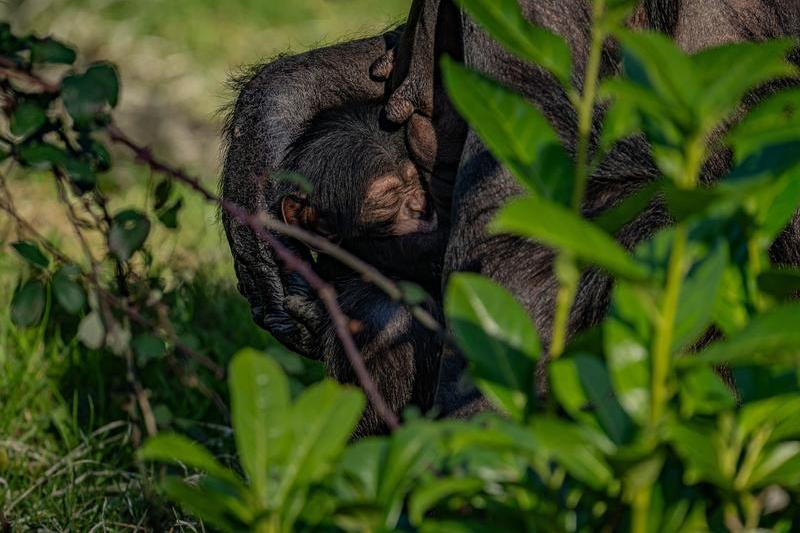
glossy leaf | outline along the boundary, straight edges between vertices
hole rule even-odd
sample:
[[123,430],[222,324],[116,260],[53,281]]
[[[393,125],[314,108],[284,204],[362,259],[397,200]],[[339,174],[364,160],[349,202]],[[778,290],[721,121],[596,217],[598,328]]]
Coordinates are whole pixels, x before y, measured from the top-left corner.
[[452,328],[459,346],[471,364],[473,375],[482,391],[497,405],[519,421],[523,418],[527,404],[534,393],[534,378],[536,363],[541,351],[538,336],[528,315],[507,291],[497,284],[485,278],[469,274],[458,274],[450,277],[445,304],[445,310],[448,322]]
[[793,75],[797,72],[788,61],[788,54],[796,44],[787,39],[762,42],[738,42],[704,50],[692,57],[692,61],[703,85],[703,89],[696,104],[704,115],[717,119],[724,117],[737,107],[741,99],[752,89],[774,79]]
[[715,414],[721,411],[734,408],[736,404],[736,399],[731,390],[722,380],[719,375],[708,367],[701,366],[682,375],[679,379],[681,408],[681,412],[684,417],[690,418],[696,414]]
[[749,480],[748,486],[758,488],[773,485],[778,485],[784,487],[796,487],[800,485],[800,441],[779,443],[762,454]]
[[285,458],[284,475],[277,488],[278,502],[283,502],[286,495],[296,487],[305,487],[323,478],[332,467],[331,461],[339,455],[350,438],[355,427],[360,418],[365,406],[364,396],[358,390],[344,387],[332,381],[327,380],[310,387],[300,396],[291,411],[290,419],[293,433],[291,448]]
[[241,531],[245,529],[241,522],[237,522],[229,506],[225,505],[224,499],[218,494],[212,493],[189,485],[177,477],[169,476],[161,485],[166,494],[173,500],[179,503],[185,509],[194,515],[224,531]]
[[109,64],[96,64],[88,68],[85,73],[66,77],[62,83],[62,98],[66,108],[78,127],[85,128],[109,109],[115,107],[118,101],[119,87],[119,82],[115,67]]
[[790,304],[772,310],[752,318],[748,326],[728,339],[715,343],[698,355],[681,358],[679,361],[682,366],[689,366],[726,363],[734,366],[756,364],[784,364],[795,365],[800,364],[800,330],[797,326],[800,321],[800,304]]
[[445,58],[442,62],[445,83],[452,101],[458,111],[470,124],[497,160],[503,164],[520,183],[534,193],[564,204],[569,204],[574,171],[571,160],[564,150],[558,138],[542,112],[523,97],[478,73],[467,69],[451,60]]
[[32,280],[27,282],[15,293],[11,303],[11,319],[13,323],[19,327],[30,327],[39,324],[42,318],[46,302],[46,289],[43,282],[36,280]]
[[289,392],[287,379],[277,363],[259,352],[247,349],[237,353],[231,362],[228,382],[231,396],[231,416],[240,462],[259,502],[266,505],[269,492],[269,483],[268,470],[276,441],[288,431]]
[[718,464],[721,457],[720,451],[715,444],[721,442],[721,438],[717,435],[714,427],[705,425],[684,423],[675,423],[668,426],[667,437],[675,450],[685,463],[686,472],[685,479],[688,484],[693,484],[703,480],[708,481],[722,488],[729,488],[732,482],[731,476],[732,472],[728,473]]
[[702,262],[689,273],[682,286],[678,305],[673,334],[673,349],[678,350],[685,348],[698,339],[700,335],[706,331],[710,325],[722,283],[723,276],[728,263],[728,255],[727,248],[723,243],[719,243]]
[[20,104],[16,109],[11,117],[10,131],[14,135],[21,138],[24,138],[40,129],[47,121],[47,116],[44,109],[39,105],[34,102],[27,101]]
[[12,244],[12,246],[20,256],[30,264],[41,269],[47,269],[50,263],[49,259],[41,250],[35,242],[31,241],[19,241]]
[[178,226],[178,215],[183,207],[183,198],[177,198],[174,203],[158,213],[158,219],[164,226],[170,229],[176,229]]
[[148,237],[150,230],[150,221],[141,213],[134,210],[126,210],[119,213],[113,218],[113,222],[109,234],[109,248],[120,260],[125,261],[129,260],[135,251],[140,249]]
[[794,89],[780,92],[764,100],[748,113],[743,120],[736,125],[728,132],[726,140],[734,149],[737,161],[741,162],[762,150],[766,146],[783,144],[800,140],[800,89]]
[[184,466],[198,470],[228,483],[235,487],[242,487],[241,482],[234,472],[220,464],[208,450],[195,442],[181,435],[170,433],[162,433],[149,439],[145,443],[137,452],[137,456],[140,460],[161,462]]
[[78,282],[80,271],[76,267],[68,265],[60,268],[55,274],[52,281],[53,295],[58,303],[67,313],[76,314],[80,312],[84,307],[86,303],[86,294],[83,288]]
[[642,424],[648,419],[650,408],[650,389],[651,381],[649,356],[652,332],[648,317],[649,313],[641,293],[632,285],[621,282],[614,287],[609,315],[603,325],[604,346],[612,384],[621,405],[633,419]]
[[72,64],[76,58],[76,52],[68,46],[54,39],[48,37],[43,39],[34,39],[29,42],[32,63],[67,64]]
[[492,230],[499,233],[508,233],[529,238],[564,252],[569,252],[579,259],[600,267],[623,278],[636,279],[643,279],[647,271],[633,259],[613,238],[591,223],[566,208],[540,198],[530,196],[511,201],[500,212],[491,226]]
[[483,480],[476,478],[446,478],[432,480],[415,489],[409,504],[409,512],[412,523],[419,525],[423,523],[426,513],[446,499],[456,496],[468,497],[482,490],[485,484]]
[[647,185],[640,190],[626,198],[617,205],[601,214],[600,216],[593,220],[594,224],[607,233],[612,235],[615,234],[638,216],[652,203],[656,196],[661,190],[661,183],[657,181]]
[[572,55],[569,47],[563,38],[544,28],[534,25],[526,20],[517,0],[458,0],[458,4],[490,34],[507,49],[517,57],[542,67],[552,73],[566,90],[571,90]]
[[593,442],[591,431],[558,419],[543,417],[532,419],[531,433],[544,451],[548,453],[568,472],[584,483],[595,489],[600,489],[609,485],[613,480],[613,474],[603,455],[602,450],[596,446],[597,442]]
[[631,434],[632,422],[617,400],[613,389],[608,371],[599,359],[588,354],[579,354],[558,359],[550,364],[552,386],[558,400],[573,417],[581,421],[597,420],[598,427],[602,428],[612,441],[618,444],[625,442]]
[[50,144],[36,142],[34,143],[25,143],[19,149],[19,157],[21,162],[26,166],[38,169],[51,169],[57,166],[62,166],[69,158],[68,154],[62,149]]

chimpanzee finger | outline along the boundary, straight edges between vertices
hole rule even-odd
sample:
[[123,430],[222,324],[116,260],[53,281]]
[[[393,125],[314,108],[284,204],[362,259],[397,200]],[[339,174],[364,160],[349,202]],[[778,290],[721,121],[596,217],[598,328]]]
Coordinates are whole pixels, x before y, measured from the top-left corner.
[[391,76],[394,69],[394,65],[396,57],[396,48],[393,47],[375,61],[370,68],[370,76],[377,81],[387,81]]

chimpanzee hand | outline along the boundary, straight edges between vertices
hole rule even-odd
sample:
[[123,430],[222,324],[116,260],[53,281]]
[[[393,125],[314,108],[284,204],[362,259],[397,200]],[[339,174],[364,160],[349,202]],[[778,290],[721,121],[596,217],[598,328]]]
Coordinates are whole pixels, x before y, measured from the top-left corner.
[[[222,177],[222,197],[254,213],[278,214],[282,195],[274,176],[290,146],[319,112],[351,103],[383,98],[387,85],[369,77],[369,66],[397,42],[397,31],[382,35],[314,50],[298,55],[281,57],[242,79],[239,84],[240,92],[225,131],[228,146]],[[222,219],[234,259],[240,292],[247,298],[256,322],[269,331],[288,348],[307,357],[319,358],[318,337],[309,325],[314,323],[315,297],[295,275],[286,271],[270,247],[258,239],[250,228],[241,224],[227,212],[222,212]],[[300,255],[306,250],[298,245],[294,250]]]
[[387,118],[394,123],[402,124],[408,121],[415,112],[432,117],[434,100],[434,67],[435,29],[441,0],[415,0],[410,11],[408,22],[398,43],[371,65],[370,74],[376,79],[383,81],[391,81],[392,92],[385,106]]

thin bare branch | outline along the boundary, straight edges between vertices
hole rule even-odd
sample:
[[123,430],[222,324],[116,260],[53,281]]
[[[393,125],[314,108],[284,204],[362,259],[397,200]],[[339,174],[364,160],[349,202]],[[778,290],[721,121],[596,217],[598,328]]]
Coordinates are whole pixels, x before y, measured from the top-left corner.
[[199,180],[178,169],[173,168],[157,160],[149,149],[137,144],[129,138],[114,124],[107,126],[107,131],[112,140],[129,148],[139,160],[155,171],[167,175],[189,187],[202,196],[207,201],[215,204],[226,211],[238,222],[251,228],[257,237],[271,247],[287,269],[298,273],[318,295],[333,322],[335,331],[361,386],[378,413],[390,429],[399,428],[399,421],[395,413],[390,409],[371,376],[350,331],[350,320],[343,312],[339,306],[336,293],[332,286],[317,275],[311,266],[299,258],[272,234],[265,230],[264,221],[261,216],[252,214],[242,207],[213,193],[201,184]]

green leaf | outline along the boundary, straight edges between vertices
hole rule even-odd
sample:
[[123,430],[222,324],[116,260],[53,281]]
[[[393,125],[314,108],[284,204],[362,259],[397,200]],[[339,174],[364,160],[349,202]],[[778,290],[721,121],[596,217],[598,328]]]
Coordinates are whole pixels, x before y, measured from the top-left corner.
[[154,209],[159,210],[165,206],[168,200],[173,188],[172,180],[167,178],[160,181],[155,188],[153,193],[154,201]]
[[108,239],[109,250],[117,256],[122,261],[128,261],[134,252],[140,249],[148,237],[150,230],[150,223],[143,213],[133,210],[126,210],[117,214],[113,219]]
[[773,396],[757,401],[752,401],[743,406],[739,415],[739,429],[745,435],[751,435],[765,428],[770,430],[767,442],[777,442],[781,440],[796,439],[800,436],[800,396],[795,389],[788,393],[778,395],[773,392]]
[[715,428],[707,425],[683,423],[673,423],[667,429],[667,438],[677,453],[685,463],[686,473],[684,477],[685,482],[691,485],[703,480],[711,482],[721,488],[729,488],[732,482],[731,473],[726,473],[720,465],[722,454],[715,444],[723,442],[721,436],[717,434]]
[[94,187],[96,183],[96,177],[89,164],[78,159],[70,158],[63,165],[66,172],[74,184],[82,191],[87,191]]
[[115,107],[118,101],[119,87],[119,82],[115,67],[109,64],[102,63],[91,66],[85,73],[66,77],[62,83],[62,99],[67,110],[78,128],[86,129],[97,119],[110,108]]
[[703,88],[694,104],[698,109],[701,115],[711,122],[711,126],[737,109],[742,98],[751,90],[779,77],[788,77],[796,74],[797,70],[789,64],[788,55],[796,43],[791,40],[785,39],[760,42],[738,42],[704,50],[695,55],[691,59]]
[[178,198],[171,206],[167,207],[158,213],[158,219],[164,226],[170,229],[176,229],[178,226],[178,222],[177,218],[179,213],[183,206],[183,198]]
[[[765,241],[771,244],[777,237],[791,222],[800,204],[800,165],[788,172],[776,182],[771,201],[763,202],[759,215],[760,221],[759,233],[763,236]],[[796,147],[800,152],[800,143]]]
[[426,513],[443,501],[454,496],[469,497],[479,492],[484,488],[485,482],[478,478],[454,478],[434,479],[416,488],[409,502],[409,513],[412,524],[421,525],[425,519]]
[[76,54],[74,50],[68,46],[54,39],[48,37],[43,39],[33,39],[28,42],[31,53],[31,62],[35,64],[39,63],[60,64],[72,64],[76,58]]
[[333,460],[342,452],[362,414],[365,406],[364,396],[359,390],[342,386],[330,380],[325,380],[306,389],[292,408],[290,417],[293,431],[292,445],[285,460],[284,475],[278,487],[278,503],[283,503],[285,497],[293,489],[307,486],[322,479],[334,466]]
[[749,319],[748,302],[742,274],[736,265],[730,265],[724,271],[720,288],[713,314],[713,321],[725,335],[731,335],[745,327]]
[[145,461],[154,461],[184,466],[198,470],[215,477],[236,487],[243,489],[241,482],[235,473],[218,462],[209,451],[197,443],[181,435],[170,433],[162,433],[154,437],[149,438],[137,452],[138,459]]
[[31,241],[19,241],[12,244],[12,246],[22,258],[32,265],[41,269],[47,269],[50,263],[49,259],[43,253],[35,242]]
[[440,438],[435,428],[424,421],[408,424],[393,433],[380,473],[377,497],[377,501],[382,503],[387,514],[387,523],[396,522],[399,518],[408,494],[418,483],[418,479],[425,471],[430,469],[437,453],[436,444]]
[[775,270],[769,270],[760,274],[758,278],[758,284],[760,289],[764,292],[779,298],[783,298],[787,299],[796,297],[800,292],[800,269],[777,269]]
[[747,114],[745,118],[731,129],[726,136],[726,142],[735,150],[736,160],[740,163],[771,145],[779,145],[800,139],[800,88],[777,93],[763,101]]
[[44,283],[37,280],[32,280],[25,283],[15,294],[11,303],[11,319],[13,323],[19,327],[29,327],[37,325],[42,319],[46,301],[46,292]]
[[532,192],[563,204],[568,204],[571,200],[573,177],[573,165],[548,121],[541,111],[523,97],[478,73],[467,69],[446,57],[442,63],[445,84],[452,101],[458,111],[471,125],[497,160],[505,166],[518,181]]
[[682,286],[675,321],[673,336],[673,350],[679,350],[686,347],[695,341],[707,330],[711,323],[713,312],[716,306],[725,270],[728,265],[728,251],[726,245],[721,242],[710,252],[708,257],[691,271]]
[[710,415],[726,410],[734,408],[736,404],[736,399],[732,392],[715,372],[708,367],[701,366],[680,376],[679,381],[680,391],[681,413],[685,418],[690,418],[696,414]]
[[235,516],[223,495],[200,488],[192,487],[180,479],[174,476],[170,476],[160,485],[170,499],[178,503],[187,511],[199,518],[225,531],[242,531],[246,530],[243,523],[235,520]]
[[83,318],[80,323],[78,329],[78,338],[88,349],[99,349],[104,346],[106,338],[106,333],[104,325],[99,313],[96,311],[92,311]]
[[26,101],[18,105],[11,117],[10,130],[12,134],[18,137],[23,138],[35,132],[47,123],[47,116],[44,109],[39,105],[33,102]]
[[624,65],[626,78],[659,98],[664,108],[676,113],[680,123],[687,124],[691,121],[687,110],[692,109],[692,104],[701,92],[701,87],[696,77],[691,59],[682,51],[673,40],[659,33],[621,31],[616,33],[624,48]]
[[268,471],[277,441],[285,435],[288,429],[289,392],[287,379],[277,362],[256,351],[247,349],[239,352],[235,355],[230,366],[229,387],[231,398],[231,416],[237,448],[243,469],[247,475],[259,502],[265,506],[269,495],[269,480]]
[[800,483],[800,442],[793,441],[778,444],[762,453],[757,464],[748,480],[747,487],[759,488],[775,484],[785,487],[797,487]]
[[560,251],[572,253],[577,258],[600,267],[621,277],[637,280],[644,279],[647,273],[643,266],[637,263],[613,238],[591,223],[566,208],[538,197],[529,196],[513,200],[502,209],[492,224],[491,229],[496,232],[509,233],[530,238]]
[[564,89],[571,90],[572,57],[570,49],[564,39],[544,28],[534,25],[526,20],[517,0],[458,0],[458,4],[496,40],[516,56],[533,64],[542,67],[552,73],[559,81]]
[[398,286],[402,292],[404,301],[409,304],[414,305],[420,305],[431,300],[431,296],[418,284],[410,282],[399,282]]
[[748,326],[743,330],[733,335],[727,340],[715,343],[699,354],[678,359],[678,364],[688,367],[699,365],[727,363],[733,366],[756,364],[781,364],[796,365],[800,364],[800,330],[797,326],[800,322],[800,304],[794,303],[777,308],[753,317]]
[[20,161],[26,166],[39,169],[51,169],[56,166],[62,166],[69,158],[66,152],[62,149],[50,144],[36,142],[23,144],[18,150]]
[[602,428],[612,441],[618,444],[625,442],[631,434],[632,422],[617,400],[610,379],[608,371],[601,361],[596,357],[585,353],[579,353],[553,361],[550,365],[552,387],[559,401],[571,416],[583,422],[589,420],[592,425]]
[[86,303],[86,294],[83,288],[78,282],[80,272],[78,268],[72,265],[68,265],[60,268],[55,274],[52,281],[53,292],[55,299],[62,308],[69,314],[77,314],[83,309]]
[[625,199],[614,207],[602,213],[600,216],[593,220],[594,224],[607,233],[612,235],[616,233],[629,223],[631,222],[647,208],[661,190],[662,185],[659,180],[649,184],[640,190]]
[[580,426],[554,418],[542,417],[531,420],[531,432],[540,447],[574,477],[596,490],[606,487],[613,482],[614,476],[589,428]]
[[640,424],[644,424],[648,418],[650,410],[650,387],[651,383],[649,351],[652,334],[649,318],[649,312],[643,299],[644,295],[634,286],[620,281],[613,290],[611,307],[607,318],[602,326],[605,351],[612,384],[622,406],[629,415]]
[[450,278],[445,301],[445,312],[459,346],[471,364],[472,372],[480,389],[497,405],[517,420],[523,419],[527,405],[534,395],[534,378],[537,360],[541,350],[538,336],[527,313],[504,288],[490,280],[472,274],[455,274]]
[[640,132],[642,128],[640,118],[637,113],[631,102],[625,99],[621,99],[617,98],[612,101],[604,115],[603,120],[603,125],[600,137],[599,155],[607,154],[611,151],[615,144],[624,139],[632,136]]
[[149,334],[142,334],[133,338],[131,342],[131,347],[136,355],[138,364],[142,367],[152,360],[157,360],[163,357],[166,352],[166,346],[164,340]]

